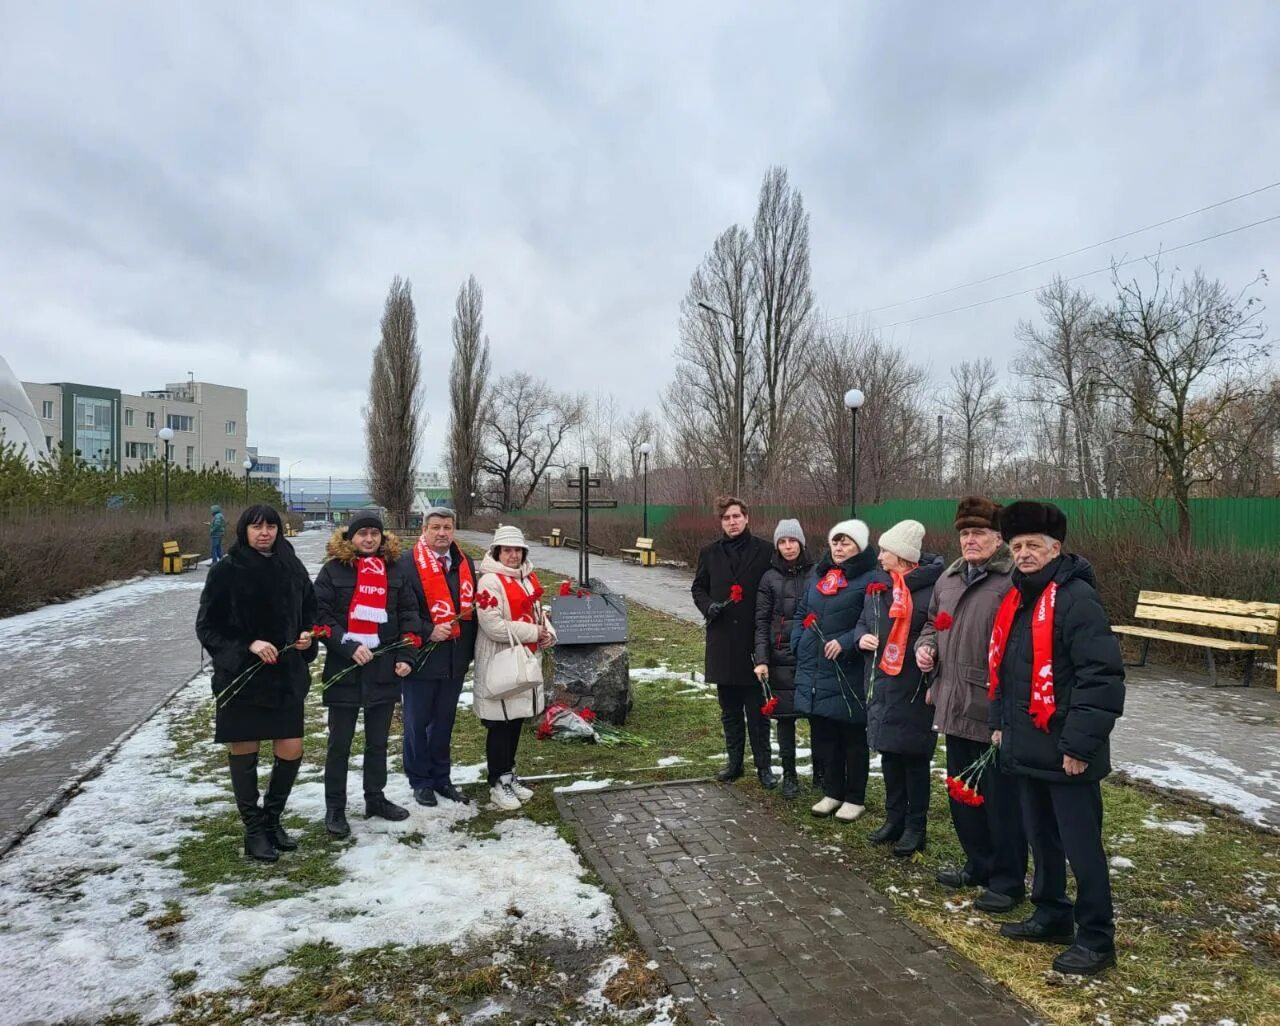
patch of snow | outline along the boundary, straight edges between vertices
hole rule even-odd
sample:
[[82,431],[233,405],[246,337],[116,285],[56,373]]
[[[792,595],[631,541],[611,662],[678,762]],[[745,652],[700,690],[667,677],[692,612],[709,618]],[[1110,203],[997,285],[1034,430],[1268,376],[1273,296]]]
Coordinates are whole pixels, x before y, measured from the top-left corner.
[[62,731],[53,729],[54,711],[48,704],[25,703],[14,709],[6,710],[6,718],[0,721],[0,759],[54,747],[60,740],[74,736],[78,731]]
[[588,779],[579,779],[568,785],[559,786],[554,789],[557,793],[571,793],[603,789],[613,785],[614,781],[609,778],[602,778],[598,780]]
[[295,967],[287,965],[277,965],[264,974],[261,981],[263,986],[273,988],[285,986],[298,974],[299,970]]
[[[202,895],[187,889],[173,857],[177,843],[193,834],[190,819],[218,815],[231,808],[230,787],[190,778],[199,762],[220,749],[210,740],[197,745],[185,759],[177,758],[170,730],[208,697],[208,676],[201,676],[137,732],[61,812],[43,823],[0,864],[0,992],[6,995],[5,1013],[21,1021],[91,1020],[133,1012],[151,1021],[172,1014],[169,977],[175,971],[197,970],[201,989],[227,989],[252,969],[276,963],[301,944],[327,942],[349,951],[377,947],[394,938],[398,943],[464,945],[502,932],[563,937],[574,943],[598,942],[617,925],[616,914],[606,893],[578,880],[584,869],[574,850],[548,827],[516,816],[495,826],[496,839],[479,839],[450,827],[477,814],[475,806],[450,804],[427,810],[414,805],[405,779],[394,773],[387,797],[411,809],[403,823],[351,819],[354,842],[335,858],[341,882],[247,909],[233,901],[245,885],[223,884]],[[324,814],[323,783],[299,782],[288,805],[290,813],[318,822]],[[168,929],[164,944],[145,921],[163,911],[166,900],[180,904],[185,919]],[[275,878],[272,869],[263,869],[248,885]],[[195,801],[212,793],[224,799],[199,805]],[[422,835],[416,844],[399,843],[408,834]],[[506,913],[513,905],[523,913],[517,920]]]
[[1188,1022],[1191,1006],[1184,1003],[1176,1003],[1171,1006],[1170,1013],[1160,1015],[1155,1021],[1158,1026],[1180,1026]]
[[1110,866],[1115,869],[1136,869],[1134,861],[1122,856],[1113,856],[1110,860]]
[[657,766],[663,768],[683,764],[688,760],[678,756],[667,756],[657,760]]
[[1203,821],[1177,820],[1167,820],[1143,819],[1143,826],[1148,829],[1155,830],[1162,830],[1182,836],[1193,836],[1201,834],[1205,831],[1205,825]]
[[627,966],[626,958],[615,955],[606,959],[593,973],[586,993],[578,1000],[592,1010],[602,1011],[615,1007],[604,995],[603,990],[616,975]]

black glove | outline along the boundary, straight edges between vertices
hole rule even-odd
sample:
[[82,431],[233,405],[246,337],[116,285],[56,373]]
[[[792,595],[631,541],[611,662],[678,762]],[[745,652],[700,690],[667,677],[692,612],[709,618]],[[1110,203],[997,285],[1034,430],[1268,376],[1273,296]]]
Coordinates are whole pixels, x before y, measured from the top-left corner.
[[713,622],[724,610],[730,603],[726,601],[714,601],[708,607],[705,616],[707,624]]

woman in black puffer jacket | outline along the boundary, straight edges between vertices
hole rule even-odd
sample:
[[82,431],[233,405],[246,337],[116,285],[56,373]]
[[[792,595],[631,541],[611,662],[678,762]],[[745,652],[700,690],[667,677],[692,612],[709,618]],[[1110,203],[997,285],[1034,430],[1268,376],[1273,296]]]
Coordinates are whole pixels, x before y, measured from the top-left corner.
[[[778,706],[771,714],[778,724],[777,733],[783,771],[782,796],[791,800],[799,795],[796,760],[795,659],[790,643],[796,610],[802,597],[808,573],[814,563],[805,548],[805,537],[798,519],[784,519],[779,522],[774,533],[775,550],[771,565],[762,578],[757,592],[755,647],[755,673],[758,679],[767,680]],[[814,762],[815,783],[821,777]]]

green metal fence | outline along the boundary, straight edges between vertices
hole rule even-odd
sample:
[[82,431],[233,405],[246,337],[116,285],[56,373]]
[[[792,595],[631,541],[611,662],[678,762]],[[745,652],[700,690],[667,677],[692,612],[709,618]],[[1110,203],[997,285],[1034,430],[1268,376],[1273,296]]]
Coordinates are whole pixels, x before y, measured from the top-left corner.
[[[1280,549],[1280,498],[1203,498],[1191,500],[1192,544],[1201,548]],[[1151,539],[1176,536],[1177,511],[1170,499],[1151,503],[1135,499],[1047,499],[1062,507],[1073,527],[1085,527],[1090,534],[1140,535]],[[954,499],[893,500],[858,508],[858,516],[877,532],[903,519],[917,519],[933,530],[950,530],[957,505]],[[752,519],[763,528],[781,517],[801,513],[827,515],[833,523],[847,516],[847,506],[797,508],[771,504],[752,507]],[[658,537],[669,520],[682,515],[713,516],[708,508],[671,505],[649,505],[648,510],[649,535]],[[591,511],[592,520],[622,520],[639,525],[644,509],[638,504]],[[525,513],[563,512],[528,509]]]

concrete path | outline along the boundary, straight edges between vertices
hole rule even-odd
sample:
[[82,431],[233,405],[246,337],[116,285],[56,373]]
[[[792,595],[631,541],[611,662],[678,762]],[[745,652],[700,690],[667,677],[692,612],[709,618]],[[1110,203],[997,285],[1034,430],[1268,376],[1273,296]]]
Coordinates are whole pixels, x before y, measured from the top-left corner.
[[[1125,713],[1112,736],[1113,765],[1134,777],[1169,788],[1186,791],[1240,815],[1256,825],[1280,832],[1280,745],[1276,744],[1280,722],[1280,694],[1269,688],[1211,687],[1204,676],[1171,667],[1151,666],[1129,670]],[[634,600],[694,622],[702,622],[690,596],[691,573],[667,567],[644,568],[616,557],[591,556],[592,574]],[[577,551],[532,544],[530,557],[535,566],[566,574],[577,573]],[[461,531],[463,539],[484,546],[491,535]],[[1262,672],[1262,680],[1272,679],[1269,672]]]
[[[0,620],[0,854],[64,796],[70,786],[114,747],[115,742],[149,717],[156,707],[200,670],[201,654],[193,626],[206,571],[203,567],[179,576],[154,576],[107,589],[90,596]],[[324,532],[306,532],[295,539],[300,556],[314,573],[328,534]]]
[[1038,1021],[1012,995],[935,938],[887,912],[888,903],[857,876],[790,827],[750,806],[736,789],[707,781],[556,795],[563,817],[574,824],[582,851],[613,892],[619,908],[665,976],[680,1007],[693,1023],[754,1024],[982,1023],[986,1026],[1013,1026]]

